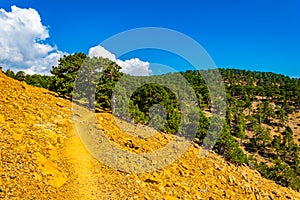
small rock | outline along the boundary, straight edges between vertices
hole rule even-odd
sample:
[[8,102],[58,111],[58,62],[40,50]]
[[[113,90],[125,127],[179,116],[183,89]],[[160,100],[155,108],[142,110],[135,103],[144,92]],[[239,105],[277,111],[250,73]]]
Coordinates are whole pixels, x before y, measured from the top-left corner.
[[190,187],[186,186],[183,185],[182,187],[185,191],[189,193],[190,191]]
[[203,189],[198,189],[198,191],[204,193],[208,191]]
[[218,165],[214,163],[215,168],[220,171],[222,170],[222,168],[218,166]]
[[150,178],[149,178],[145,180],[146,183],[157,184],[163,181],[160,180],[157,180]]
[[14,179],[18,176],[13,175],[8,176],[12,179]]
[[235,184],[236,181],[234,177],[229,175],[228,177],[228,181],[232,184]]
[[6,122],[5,121],[5,120],[4,116],[0,114],[0,123]]
[[56,105],[60,107],[61,107],[65,106],[60,102],[56,102]]
[[272,195],[268,195],[268,196],[270,200],[274,200],[273,196]]

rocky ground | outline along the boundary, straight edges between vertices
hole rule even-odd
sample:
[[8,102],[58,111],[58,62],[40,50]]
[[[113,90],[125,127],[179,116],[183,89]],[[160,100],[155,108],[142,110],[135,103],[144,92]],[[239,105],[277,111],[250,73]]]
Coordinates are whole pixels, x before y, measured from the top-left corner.
[[[149,153],[161,148],[175,138],[171,136],[153,132],[142,127],[137,127],[119,120],[115,120],[110,113],[97,113],[96,118],[99,123],[95,124],[72,112],[72,106],[69,101],[59,98],[55,94],[44,89],[35,88],[9,78],[0,72],[0,156],[0,198],[7,199],[300,199],[300,194],[290,189],[282,187],[269,180],[263,178],[255,171],[246,166],[236,166],[225,161],[222,157],[211,152],[205,156],[200,156],[201,148],[194,144],[189,147],[188,151],[172,164],[162,169],[149,173],[131,173],[109,167],[95,159],[85,148],[75,128],[75,122],[86,120],[85,127],[96,127],[105,133],[110,142],[125,151],[135,153]],[[151,133],[148,138],[146,133]],[[84,112],[88,111],[82,108]]]

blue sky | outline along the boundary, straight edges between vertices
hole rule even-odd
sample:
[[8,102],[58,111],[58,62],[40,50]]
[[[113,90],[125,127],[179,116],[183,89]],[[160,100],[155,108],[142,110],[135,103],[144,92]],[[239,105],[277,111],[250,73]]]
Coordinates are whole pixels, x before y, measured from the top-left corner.
[[[300,1],[296,0],[281,1],[253,0],[193,0],[179,1],[175,0],[129,1],[119,1],[79,0],[75,1],[53,0],[19,0],[11,1],[5,0],[0,2],[0,7],[9,12],[11,6],[15,5],[20,8],[33,8],[39,13],[43,25],[49,26],[49,38],[45,41],[52,46],[56,45],[59,50],[67,53],[80,52],[88,53],[89,48],[97,45],[104,40],[115,34],[129,29],[141,27],[162,27],[172,29],[186,34],[201,44],[219,67],[230,67],[279,73],[291,76],[300,76]],[[169,60],[173,57],[166,54],[160,55],[156,52],[147,51],[143,52],[134,52],[122,58],[137,57],[144,61],[152,62],[161,59]],[[183,62],[168,61],[180,70],[186,70],[181,66]]]

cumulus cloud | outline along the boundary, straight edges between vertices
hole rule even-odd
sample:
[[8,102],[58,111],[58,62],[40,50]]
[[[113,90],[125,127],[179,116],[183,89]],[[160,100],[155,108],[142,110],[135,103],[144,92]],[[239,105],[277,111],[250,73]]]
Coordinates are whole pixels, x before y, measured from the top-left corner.
[[103,47],[99,45],[89,49],[89,54],[87,54],[91,57],[95,56],[96,57],[100,57],[107,58],[115,62],[120,66],[123,68],[120,71],[124,73],[136,76],[148,76],[152,74],[152,71],[151,71],[149,62],[144,62],[137,58],[135,58],[128,60],[123,61],[119,59],[116,59],[116,56],[107,50]]
[[149,62],[145,62],[138,59],[139,58],[134,58],[132,59],[123,61],[119,60],[116,61],[117,64],[122,67],[122,69],[121,71],[128,74],[138,76],[148,76],[152,74],[152,72],[150,68],[149,67]]
[[51,46],[44,41],[49,37],[49,33],[47,27],[43,25],[39,13],[35,9],[29,8],[28,9],[12,6],[10,12],[5,11],[4,9],[0,9],[0,66],[16,70],[22,70],[30,74],[37,73],[44,74],[48,74],[52,66],[58,64],[58,59],[66,53],[58,50],[56,46]]
[[99,46],[94,46],[96,47],[91,47],[89,50],[88,56],[89,55],[91,57],[100,57],[100,56],[104,58],[107,58],[113,61],[116,61],[116,56],[104,48],[105,47]]

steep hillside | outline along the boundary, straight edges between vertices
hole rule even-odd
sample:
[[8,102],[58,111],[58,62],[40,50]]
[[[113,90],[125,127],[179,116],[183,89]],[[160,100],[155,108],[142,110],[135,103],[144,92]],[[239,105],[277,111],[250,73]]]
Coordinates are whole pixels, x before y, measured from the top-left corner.
[[[138,199],[300,199],[300,194],[290,189],[282,187],[269,180],[261,177],[257,171],[252,170],[246,166],[236,166],[226,161],[218,155],[212,152],[203,158],[199,156],[201,148],[195,144],[191,145],[188,151],[170,166],[152,173],[132,174],[112,169],[93,158],[82,145],[73,124],[74,116],[71,109],[71,103],[58,97],[53,93],[44,89],[36,88],[9,78],[0,72],[0,135],[0,198],[9,199]],[[108,113],[100,113],[96,115],[100,124],[87,124],[93,126],[99,126],[111,141],[124,150],[138,153],[154,151],[163,146],[173,138],[169,135],[158,133],[149,138],[145,139],[134,137],[132,133],[148,134],[140,127],[134,126],[122,121],[117,122],[127,127],[126,132],[119,129],[112,115]],[[80,116],[76,116],[76,121],[85,120]],[[81,108],[85,113],[90,111]]]
[[0,86],[1,90],[0,97],[0,130],[1,134],[0,141],[1,148],[0,171],[1,175],[0,182],[0,197],[9,199],[17,197],[27,199],[36,199],[47,198],[52,199],[69,197],[72,193],[62,186],[68,182],[68,177],[71,174],[66,170],[68,167],[62,156],[63,152],[64,140],[67,136],[66,133],[71,129],[67,125],[71,111],[69,102],[56,98],[54,94],[44,89],[31,87],[24,83],[10,79],[0,72]]

